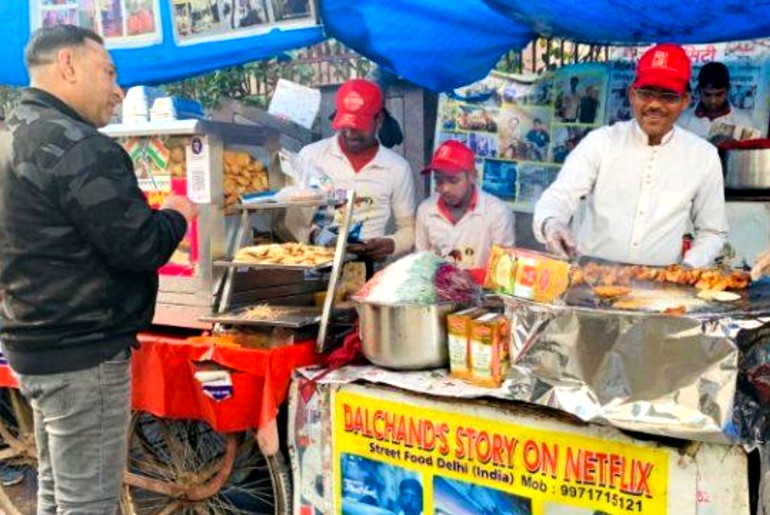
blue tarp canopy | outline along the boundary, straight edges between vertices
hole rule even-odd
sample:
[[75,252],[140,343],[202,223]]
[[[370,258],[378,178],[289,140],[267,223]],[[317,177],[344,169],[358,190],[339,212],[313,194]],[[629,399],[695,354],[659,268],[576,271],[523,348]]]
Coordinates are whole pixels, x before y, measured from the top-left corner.
[[[309,46],[324,40],[322,27],[317,27],[288,30],[277,30],[263,35],[177,46],[174,36],[174,31],[170,8],[171,0],[159,0],[162,42],[155,45],[124,49],[112,49],[111,53],[118,68],[120,83],[125,86],[141,84],[149,85],[169,82],[209,72],[219,68],[251,62],[276,56],[287,50]],[[28,80],[23,61],[23,50],[30,33],[30,5],[33,0],[0,0],[0,29],[5,36],[0,49],[0,83],[10,85],[26,85]]]
[[[323,27],[271,31],[267,34],[179,46],[175,42],[171,16],[171,0],[160,0],[163,40],[153,45],[112,51],[123,85],[162,83],[211,71],[218,68],[267,58],[333,37],[396,74],[434,91],[444,91],[470,83],[486,75],[505,51],[521,48],[539,34],[595,44],[642,44],[664,41],[684,43],[701,43],[770,37],[770,3],[766,0],[664,0],[641,2],[622,0],[416,0],[318,0]],[[22,57],[24,44],[30,33],[29,0],[4,0],[0,5],[0,27],[5,37],[0,52],[0,84],[21,85],[27,82]]]
[[634,45],[658,42],[706,43],[770,37],[770,3],[766,0],[660,0],[641,1],[622,0],[321,0],[321,11],[328,34],[398,74],[432,90],[445,91],[483,78],[506,50],[522,48],[537,35],[557,37],[585,43]]

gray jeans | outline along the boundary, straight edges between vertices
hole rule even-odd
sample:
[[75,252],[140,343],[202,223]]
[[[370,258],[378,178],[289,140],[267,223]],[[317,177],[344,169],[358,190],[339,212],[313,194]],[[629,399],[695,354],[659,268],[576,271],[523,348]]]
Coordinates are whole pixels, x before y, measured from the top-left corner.
[[38,515],[113,515],[117,510],[123,471],[126,466],[128,434],[130,419],[130,352],[126,350],[95,367],[81,371],[44,375],[18,375],[21,391],[33,407],[38,459]]

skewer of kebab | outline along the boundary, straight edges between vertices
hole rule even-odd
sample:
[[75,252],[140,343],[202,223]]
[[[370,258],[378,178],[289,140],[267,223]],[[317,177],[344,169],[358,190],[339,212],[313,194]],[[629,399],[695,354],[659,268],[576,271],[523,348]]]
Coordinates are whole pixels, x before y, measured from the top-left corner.
[[666,267],[651,267],[635,265],[605,265],[593,262],[589,262],[574,271],[572,277],[572,285],[588,284],[593,285],[598,284],[606,286],[630,286],[632,282],[645,282],[664,283],[693,286],[698,290],[724,291],[729,290],[741,290],[747,288],[750,282],[750,277],[748,273],[740,270],[725,270],[717,268],[701,269],[692,269],[674,265]]

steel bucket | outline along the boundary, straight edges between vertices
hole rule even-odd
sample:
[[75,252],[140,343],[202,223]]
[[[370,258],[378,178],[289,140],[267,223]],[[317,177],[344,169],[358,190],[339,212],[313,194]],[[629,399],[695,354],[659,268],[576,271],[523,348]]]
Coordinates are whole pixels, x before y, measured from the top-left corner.
[[369,361],[381,367],[400,370],[414,370],[446,367],[448,363],[448,355],[446,325],[446,315],[458,309],[458,304],[446,303],[435,305],[423,305],[401,304],[386,305],[363,302],[355,302],[359,317],[362,347],[362,353]]
[[730,149],[725,151],[724,163],[725,169],[725,184],[727,188],[740,190],[763,189],[770,189],[770,149],[758,148],[760,149]]

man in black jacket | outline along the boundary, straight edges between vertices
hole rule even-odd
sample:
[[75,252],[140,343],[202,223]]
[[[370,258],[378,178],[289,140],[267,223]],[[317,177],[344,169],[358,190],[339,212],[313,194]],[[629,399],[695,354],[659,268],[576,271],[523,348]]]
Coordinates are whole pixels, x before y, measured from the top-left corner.
[[185,197],[170,196],[161,210],[151,210],[138,186],[130,158],[119,145],[96,129],[107,124],[124,95],[116,83],[116,69],[97,34],[72,26],[62,26],[36,31],[27,45],[25,59],[32,83],[7,121],[9,131],[0,135],[0,286],[3,296],[0,311],[2,349],[34,411],[35,432],[39,459],[38,514],[114,514],[126,459],[130,406],[130,347],[136,344],[136,333],[151,323],[157,292],[157,269],[169,259],[197,210]]

